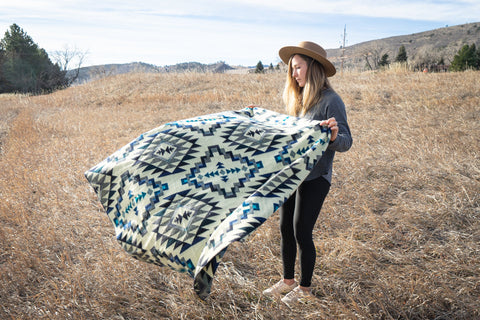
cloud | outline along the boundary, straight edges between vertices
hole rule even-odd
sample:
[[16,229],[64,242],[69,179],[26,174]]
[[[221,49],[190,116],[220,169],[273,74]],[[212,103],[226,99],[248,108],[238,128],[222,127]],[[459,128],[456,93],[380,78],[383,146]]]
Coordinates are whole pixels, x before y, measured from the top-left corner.
[[292,12],[325,14],[334,15],[347,15],[378,18],[389,18],[413,20],[436,21],[445,21],[453,23],[463,23],[467,20],[473,20],[473,22],[479,19],[480,3],[478,0],[451,1],[437,0],[416,1],[409,0],[399,1],[387,0],[383,1],[373,0],[365,0],[361,1],[349,0],[328,1],[322,0],[298,0],[294,2],[287,0],[225,0],[228,2],[232,2],[253,5],[260,7]]

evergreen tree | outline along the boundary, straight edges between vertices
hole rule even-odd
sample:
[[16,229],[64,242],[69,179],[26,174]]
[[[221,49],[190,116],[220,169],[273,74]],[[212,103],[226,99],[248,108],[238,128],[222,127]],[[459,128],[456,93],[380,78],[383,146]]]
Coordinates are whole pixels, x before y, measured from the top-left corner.
[[264,67],[261,61],[259,61],[256,66],[255,73],[264,73]]
[[476,56],[475,54],[476,59],[474,60],[476,60],[475,67],[476,70],[480,70],[480,47],[479,47],[476,52]]
[[476,48],[475,43],[470,46],[467,44],[461,48],[455,56],[450,67],[450,70],[455,71],[463,71],[469,68],[479,69],[479,65],[480,61],[479,56],[479,52]]
[[399,49],[397,56],[395,60],[397,62],[407,62],[407,55],[406,50],[403,44]]
[[0,87],[0,92],[25,92],[40,93],[44,91],[52,91],[60,87],[64,87],[66,83],[65,72],[61,71],[58,65],[54,65],[50,60],[45,50],[40,48],[33,42],[32,38],[17,25],[13,24],[0,42],[1,61],[0,68],[0,77],[2,77],[2,84]]
[[388,54],[384,54],[381,58],[381,60],[379,62],[379,66],[384,67],[389,65],[391,63],[388,60]]

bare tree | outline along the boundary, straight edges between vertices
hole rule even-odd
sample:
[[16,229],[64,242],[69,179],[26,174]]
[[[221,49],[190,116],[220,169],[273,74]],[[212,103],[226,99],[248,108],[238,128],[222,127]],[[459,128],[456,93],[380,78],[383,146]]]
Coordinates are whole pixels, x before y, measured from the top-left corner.
[[59,65],[60,69],[66,73],[66,77],[68,82],[66,86],[70,86],[78,78],[81,66],[82,66],[84,59],[88,53],[87,51],[83,51],[75,47],[71,48],[67,45],[65,45],[63,50],[54,51],[51,55],[52,55],[54,61]]
[[379,47],[378,44],[375,44],[371,47],[365,48],[362,53],[363,57],[364,57],[366,62],[366,66],[371,70],[376,70],[380,67],[380,62],[384,54],[386,54],[386,50],[382,47]]
[[366,63],[367,67],[368,65],[369,70],[373,70],[372,66],[369,60],[369,56],[373,55],[370,53],[372,52],[364,52],[363,55],[365,59]]

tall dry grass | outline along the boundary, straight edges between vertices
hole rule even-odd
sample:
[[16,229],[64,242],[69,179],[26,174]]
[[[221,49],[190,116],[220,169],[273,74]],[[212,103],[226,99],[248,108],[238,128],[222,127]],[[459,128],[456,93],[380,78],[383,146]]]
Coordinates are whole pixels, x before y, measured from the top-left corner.
[[210,297],[205,301],[198,300],[192,288],[192,279],[185,275],[135,260],[122,251],[114,238],[112,226],[83,176],[83,172],[141,133],[169,121],[225,110],[239,109],[251,103],[282,112],[281,94],[284,75],[150,74],[133,74],[104,79],[44,96],[0,95],[0,319],[476,319],[480,318],[480,164],[479,160],[480,130],[480,72],[433,74],[388,71],[381,73],[346,73],[335,76],[331,81],[345,101],[354,140],[353,149],[335,158],[333,186],[316,225],[314,238],[318,252],[313,284],[317,300],[314,304],[291,310],[279,302],[262,296],[261,291],[281,277],[278,218],[275,214],[244,243],[230,246],[217,272]]

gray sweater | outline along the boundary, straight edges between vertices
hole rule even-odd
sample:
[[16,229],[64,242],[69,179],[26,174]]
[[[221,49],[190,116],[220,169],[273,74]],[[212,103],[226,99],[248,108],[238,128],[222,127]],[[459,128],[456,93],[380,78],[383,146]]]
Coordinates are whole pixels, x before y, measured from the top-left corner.
[[349,150],[352,144],[352,139],[350,129],[347,121],[347,117],[344,103],[338,94],[332,89],[327,89],[323,91],[323,95],[320,101],[306,113],[305,118],[315,120],[326,120],[332,117],[336,119],[339,130],[335,141],[330,143],[327,149],[322,157],[305,180],[312,180],[322,176],[331,184],[333,162],[334,156],[336,151],[343,152]]

